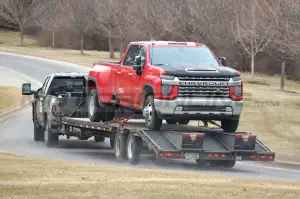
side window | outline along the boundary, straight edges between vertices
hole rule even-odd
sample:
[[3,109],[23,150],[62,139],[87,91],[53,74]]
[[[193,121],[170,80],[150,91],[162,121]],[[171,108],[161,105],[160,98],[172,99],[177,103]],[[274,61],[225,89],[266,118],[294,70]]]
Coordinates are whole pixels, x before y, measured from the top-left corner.
[[139,47],[138,45],[133,45],[131,46],[130,46],[127,52],[126,56],[124,60],[123,65],[129,66],[133,66],[135,61],[135,57],[137,54]]
[[142,57],[141,58],[141,66],[143,66],[144,68],[146,61],[146,56],[145,47],[144,46],[140,46],[138,54],[138,56]]
[[41,89],[41,93],[44,93],[46,87],[50,78],[50,76],[48,76],[45,81]]

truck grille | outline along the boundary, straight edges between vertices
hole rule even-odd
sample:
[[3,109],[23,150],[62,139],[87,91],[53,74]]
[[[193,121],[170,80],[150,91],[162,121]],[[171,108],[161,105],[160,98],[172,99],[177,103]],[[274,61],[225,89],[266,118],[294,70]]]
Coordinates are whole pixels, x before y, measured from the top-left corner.
[[184,81],[229,81],[230,78],[228,77],[178,77],[179,80]]
[[[198,85],[200,86],[192,85],[193,86],[187,85],[179,85],[179,89],[178,94],[179,97],[220,97],[225,98],[229,97],[229,87],[219,86],[212,86]],[[210,81],[215,82],[213,81],[220,82],[228,82],[230,79],[230,77],[179,77],[177,78],[181,81]]]
[[180,97],[225,97],[229,97],[229,87],[223,87],[217,86],[213,87],[197,86],[198,87],[192,86],[194,87],[188,86],[179,86],[178,95]]

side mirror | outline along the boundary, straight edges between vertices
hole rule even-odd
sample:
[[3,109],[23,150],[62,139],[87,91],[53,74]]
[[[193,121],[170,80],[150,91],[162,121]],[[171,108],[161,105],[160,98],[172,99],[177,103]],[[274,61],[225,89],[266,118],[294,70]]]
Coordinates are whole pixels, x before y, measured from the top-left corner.
[[26,83],[22,84],[22,95],[36,95],[37,93],[37,91],[35,91],[31,90],[31,84],[29,83]]
[[219,59],[220,63],[224,66],[227,66],[227,61],[225,57],[219,57]]
[[136,56],[135,60],[135,64],[133,66],[133,70],[135,70],[137,75],[141,75],[143,70],[143,67],[141,65],[141,56]]

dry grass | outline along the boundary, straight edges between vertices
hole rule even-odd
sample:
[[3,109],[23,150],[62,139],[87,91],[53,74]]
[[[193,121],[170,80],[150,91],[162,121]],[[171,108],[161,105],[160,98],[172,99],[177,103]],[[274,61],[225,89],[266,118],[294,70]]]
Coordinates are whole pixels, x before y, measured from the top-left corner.
[[[239,130],[242,131],[252,132],[258,135],[258,138],[262,140],[271,150],[275,151],[277,155],[277,159],[300,162],[300,156],[298,155],[300,151],[300,124],[299,120],[300,116],[300,111],[296,111],[300,109],[300,95],[279,91],[280,80],[278,76],[271,76],[256,74],[255,81],[261,82],[270,86],[245,83],[245,106],[242,115]],[[23,48],[15,46],[14,42],[7,42],[12,45],[0,44],[0,50],[52,58],[74,61],[89,66],[94,62],[99,60],[108,61],[116,61],[114,60],[110,60],[108,52],[90,51],[85,51],[86,55],[80,55],[80,51],[68,50],[64,50],[36,47],[37,46]],[[300,93],[300,84],[294,81],[287,80],[286,83],[286,89]],[[250,82],[251,78],[249,73],[242,73],[243,80]],[[4,37],[8,40],[10,35],[6,34]],[[27,44],[35,44],[30,39]],[[0,33],[0,41],[3,37]]]
[[128,198],[132,199],[137,198],[171,198],[175,199],[194,198],[228,198],[232,199],[237,198],[270,198],[274,199],[291,198],[299,198],[300,192],[300,183],[275,181],[256,179],[247,179],[209,175],[187,172],[160,171],[158,170],[122,168],[111,166],[93,166],[85,164],[41,160],[22,157],[4,153],[0,153],[0,198],[6,199],[11,198],[62,198],[66,199],[81,198]]
[[0,113],[11,109],[19,106],[26,102],[26,99],[28,99],[24,96],[22,96],[21,89],[16,87],[4,86],[0,86]]

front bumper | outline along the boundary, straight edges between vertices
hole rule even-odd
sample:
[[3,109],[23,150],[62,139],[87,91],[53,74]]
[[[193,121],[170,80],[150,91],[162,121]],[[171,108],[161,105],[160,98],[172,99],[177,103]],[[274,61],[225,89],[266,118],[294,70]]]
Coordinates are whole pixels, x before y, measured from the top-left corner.
[[233,118],[239,117],[242,111],[243,105],[243,101],[235,101],[228,98],[209,98],[203,97],[187,98],[179,97],[173,100],[168,100],[154,99],[155,109],[158,115],[162,119],[186,119],[213,120]]

